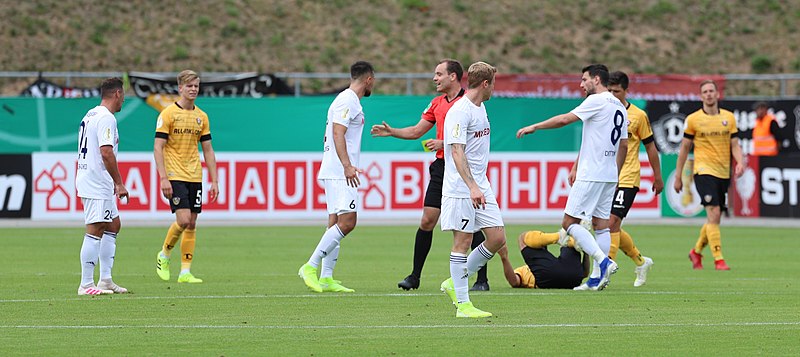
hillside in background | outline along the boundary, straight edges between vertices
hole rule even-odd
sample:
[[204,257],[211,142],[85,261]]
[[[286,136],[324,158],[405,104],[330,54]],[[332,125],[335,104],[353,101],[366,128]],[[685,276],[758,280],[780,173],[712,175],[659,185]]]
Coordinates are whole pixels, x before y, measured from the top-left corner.
[[[630,73],[677,73],[700,74],[741,73],[800,73],[800,0],[673,0],[591,1],[587,0],[487,1],[449,0],[294,0],[154,1],[140,0],[105,2],[69,0],[31,0],[19,2],[4,1],[0,13],[0,71],[178,71],[189,67],[204,72],[345,72],[355,59],[370,60],[379,72],[430,72],[438,59],[451,56],[467,64],[480,59],[496,65],[501,72],[574,73],[588,63],[599,62]],[[3,95],[14,94],[30,80],[0,79]],[[332,85],[328,82],[313,81],[309,89],[320,90]],[[395,92],[391,85],[378,89],[383,92]],[[421,92],[431,91],[427,83],[421,83]]]

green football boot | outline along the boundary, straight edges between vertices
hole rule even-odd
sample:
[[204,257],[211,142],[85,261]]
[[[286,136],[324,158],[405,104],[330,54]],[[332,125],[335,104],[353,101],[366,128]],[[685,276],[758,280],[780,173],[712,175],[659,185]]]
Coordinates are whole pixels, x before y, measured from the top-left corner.
[[451,300],[454,305],[457,303],[457,299],[456,294],[454,288],[454,284],[452,278],[449,278],[441,283],[440,290],[446,294]]
[[322,288],[318,279],[317,274],[318,269],[307,263],[300,267],[298,274],[303,280],[306,286],[311,290],[315,292],[322,292]]
[[323,292],[344,292],[351,293],[355,291],[342,285],[341,285],[340,281],[335,280],[329,277],[319,279],[319,283],[321,287]]
[[170,258],[162,255],[161,251],[157,252],[157,257],[156,270],[157,274],[161,279],[165,281],[169,281],[170,277]]
[[478,309],[473,306],[472,302],[457,303],[457,310],[456,317],[476,318],[480,318],[491,317],[492,313],[484,311]]
[[195,277],[189,272],[185,273],[183,273],[179,275],[177,282],[180,283],[202,283],[203,281],[204,280]]

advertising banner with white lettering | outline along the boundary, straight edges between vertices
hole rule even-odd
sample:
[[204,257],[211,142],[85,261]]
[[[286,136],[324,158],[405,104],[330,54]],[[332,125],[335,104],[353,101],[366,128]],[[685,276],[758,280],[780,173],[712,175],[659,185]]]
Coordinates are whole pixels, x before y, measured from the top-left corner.
[[100,87],[89,88],[69,87],[63,86],[42,78],[38,78],[35,82],[31,84],[19,94],[24,97],[49,98],[72,98],[95,97],[100,97]]
[[[203,193],[203,219],[315,220],[325,221],[327,216],[324,191],[316,179],[321,159],[320,153],[219,153],[217,157],[220,193],[217,202],[208,202],[207,191]],[[576,153],[498,153],[491,157],[488,174],[505,219],[520,221],[531,218],[552,218],[557,223],[562,216],[569,190],[568,177]],[[362,153],[360,166],[364,170],[361,176],[359,219],[418,219],[421,215],[431,156],[405,153]],[[33,207],[32,216],[34,220],[83,219],[82,207],[74,189],[75,155],[70,153],[33,153]],[[119,165],[122,177],[130,196],[127,202],[120,202],[119,208],[124,219],[149,219],[169,217],[169,204],[160,194],[155,166],[150,152],[126,153],[119,154]],[[660,202],[652,191],[653,171],[643,154],[641,189],[629,217],[660,217]]]
[[760,203],[759,209],[761,217],[800,217],[800,155],[795,154],[793,155],[788,155],[759,158],[760,174],[758,178],[760,182]]
[[[700,109],[702,104],[698,101],[648,101],[646,109],[650,120],[656,144],[660,152],[677,154],[683,134],[683,123],[686,116]],[[767,101],[768,112],[774,116],[775,125],[772,133],[778,143],[779,153],[793,153],[800,152],[800,101],[794,100]],[[719,102],[721,108],[731,111],[736,119],[738,131],[743,153],[749,156],[753,151],[752,132],[757,122],[757,117],[754,107],[757,101],[749,100],[732,100]]]
[[[205,76],[201,78],[200,91],[199,96],[208,97],[245,97],[260,98],[267,95],[285,95],[294,94],[293,90],[281,79],[271,74],[247,73],[216,76]],[[145,72],[129,72],[128,76],[131,87],[137,97],[145,99],[151,95],[162,94],[178,94],[178,88],[176,76],[172,74],[149,73]]]
[[31,155],[27,154],[4,154],[0,156],[0,166],[0,218],[29,218],[31,214]]
[[[579,87],[581,74],[497,74],[495,81],[494,96],[501,97],[571,98],[584,98],[586,93]],[[724,75],[694,75],[672,74],[657,75],[647,74],[629,74],[630,80],[630,86],[629,97],[634,99],[657,100],[699,100],[699,85],[703,80],[712,79],[717,83],[720,93],[724,93],[725,83]]]

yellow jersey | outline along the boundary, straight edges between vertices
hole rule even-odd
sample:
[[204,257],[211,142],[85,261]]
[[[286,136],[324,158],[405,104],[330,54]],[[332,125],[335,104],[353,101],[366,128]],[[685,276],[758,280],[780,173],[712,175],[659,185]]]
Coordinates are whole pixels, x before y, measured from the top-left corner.
[[629,121],[628,130],[628,152],[619,176],[619,182],[618,187],[628,188],[639,187],[640,183],[640,173],[641,167],[639,159],[639,143],[647,144],[653,141],[653,134],[647,114],[641,109],[629,102],[628,103],[627,112]]
[[198,147],[199,142],[211,140],[209,121],[207,114],[195,106],[193,110],[187,110],[180,107],[177,103],[173,103],[164,109],[160,114],[157,121],[156,138],[162,138],[167,140],[164,150],[164,159],[168,181],[202,182],[202,167]]
[[520,276],[521,284],[518,288],[535,288],[535,278],[530,269],[529,265],[524,265],[519,267],[514,270],[515,273]]
[[684,137],[693,140],[694,148],[694,164],[693,173],[697,175],[711,175],[721,179],[730,179],[731,138],[737,135],[738,131],[735,116],[729,111],[720,108],[718,115],[709,115],[701,109],[687,116],[684,126]]

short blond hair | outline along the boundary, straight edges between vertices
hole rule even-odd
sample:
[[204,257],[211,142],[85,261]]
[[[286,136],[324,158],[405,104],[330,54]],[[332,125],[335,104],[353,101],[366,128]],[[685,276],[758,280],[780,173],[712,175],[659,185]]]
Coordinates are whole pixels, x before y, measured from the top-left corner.
[[479,61],[472,64],[468,69],[468,88],[472,89],[477,87],[484,81],[493,82],[494,76],[497,71],[495,67],[487,63]]
[[199,79],[199,75],[195,72],[187,69],[180,72],[177,76],[177,82],[179,86],[184,85],[196,79]]

